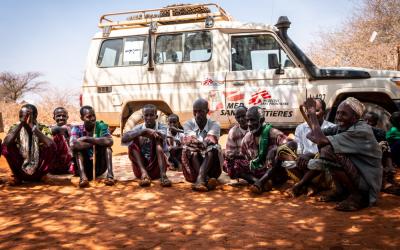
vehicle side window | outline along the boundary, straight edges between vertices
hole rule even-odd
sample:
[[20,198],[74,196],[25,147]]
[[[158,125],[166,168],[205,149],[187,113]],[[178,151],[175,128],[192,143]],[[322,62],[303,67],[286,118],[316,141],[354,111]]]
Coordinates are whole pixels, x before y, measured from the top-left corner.
[[98,67],[115,67],[120,66],[139,65],[146,64],[148,60],[148,45],[146,36],[133,36],[135,37],[130,37],[115,39],[111,39],[103,41],[98,58],[97,63]]
[[272,35],[261,34],[259,35],[235,36],[231,36],[231,44],[232,48],[231,51],[232,71],[253,70],[262,70],[275,69],[279,68],[279,63],[281,63],[283,67],[294,67],[293,63]]
[[166,63],[188,62],[192,62],[207,61],[211,59],[212,51],[212,41],[210,32],[206,31],[199,32],[190,32],[177,34],[159,35],[156,41],[155,62],[159,64]]
[[211,41],[212,41],[210,32],[195,32],[191,33],[186,33],[185,36],[184,62],[185,61],[195,62],[200,61],[207,61],[211,59],[211,55],[212,47]]
[[98,58],[97,62],[98,66],[103,67],[111,67],[118,66],[119,59],[121,56],[123,41],[122,39],[113,39],[111,40],[105,40],[102,44]]
[[127,65],[139,65],[146,64],[148,60],[148,43],[146,37],[142,36],[137,36],[133,37],[128,37],[124,39],[124,43],[123,58],[122,65],[126,66]]
[[182,52],[183,48],[182,43],[182,34],[172,34],[170,35],[161,35],[157,37],[156,45],[155,60],[156,63],[161,63],[180,62],[182,61],[182,57],[183,53]]

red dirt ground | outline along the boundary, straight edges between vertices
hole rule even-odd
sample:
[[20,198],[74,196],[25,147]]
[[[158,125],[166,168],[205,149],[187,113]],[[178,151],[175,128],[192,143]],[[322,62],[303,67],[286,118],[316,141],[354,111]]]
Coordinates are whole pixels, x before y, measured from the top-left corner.
[[[179,183],[170,188],[161,188],[157,181],[149,188],[139,188],[136,181],[119,182],[112,188],[99,183],[84,190],[76,188],[78,177],[70,179],[59,179],[42,184],[25,184],[19,187],[10,187],[0,183],[0,249],[7,249],[152,249],[279,249],[283,248],[306,249],[400,249],[400,197],[382,193],[378,206],[351,213],[338,212],[333,209],[334,204],[317,203],[313,198],[302,197],[295,199],[287,197],[282,190],[277,190],[258,196],[251,196],[245,186],[236,187],[227,185],[219,186],[217,190],[209,193],[196,193],[191,191],[189,183]],[[10,175],[6,162],[0,158],[0,179],[4,181]],[[119,148],[113,152],[124,151]]]

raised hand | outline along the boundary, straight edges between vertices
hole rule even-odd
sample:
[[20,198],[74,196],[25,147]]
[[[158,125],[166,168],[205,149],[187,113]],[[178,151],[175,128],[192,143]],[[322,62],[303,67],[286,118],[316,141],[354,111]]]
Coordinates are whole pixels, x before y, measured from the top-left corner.
[[30,114],[30,109],[23,107],[20,111],[20,122],[24,124],[28,124],[29,119],[30,121],[31,112]]
[[316,103],[315,99],[311,98],[307,98],[307,99],[304,103],[303,105],[306,109],[308,113],[315,113],[316,111]]

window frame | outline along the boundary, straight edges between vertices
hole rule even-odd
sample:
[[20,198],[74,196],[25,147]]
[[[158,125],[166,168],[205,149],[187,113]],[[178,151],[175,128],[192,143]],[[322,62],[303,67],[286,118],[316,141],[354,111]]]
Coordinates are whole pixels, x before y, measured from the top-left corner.
[[[279,45],[281,50],[286,54],[287,58],[291,61],[294,66],[293,68],[298,68],[298,66],[293,59],[290,53],[287,52],[287,48],[282,44],[281,40],[272,33],[270,32],[257,33],[259,32],[255,33],[234,33],[229,36],[229,64],[230,62],[229,71],[232,72],[242,72],[247,71],[245,72],[254,71],[259,71],[276,70],[274,69],[257,69],[259,70],[254,69],[238,70],[233,70],[232,49],[234,48],[232,44],[232,37],[244,37],[253,36],[264,35],[268,35],[275,39],[276,43]],[[289,67],[286,68],[282,66],[282,69],[289,69]]]
[[[214,47],[213,40],[213,33],[209,30],[193,30],[189,31],[175,32],[168,33],[158,34],[155,39],[154,48],[153,60],[156,65],[172,64],[191,63],[200,63],[209,62],[212,60],[213,56]],[[186,39],[185,34],[190,33],[195,33],[198,32],[207,32],[210,36],[211,51],[211,55],[208,60],[198,61],[185,61],[183,60],[185,51],[185,43]],[[160,63],[155,61],[155,57],[157,45],[158,38],[161,36],[166,36],[168,35],[182,35],[183,39],[182,48],[182,61],[174,62],[164,62]]]
[[[107,39],[103,39],[99,47],[96,59],[96,66],[99,68],[109,68],[124,67],[139,66],[143,66],[148,64],[149,63],[149,59],[147,59],[145,63],[135,64],[127,65],[123,65],[105,66],[100,66],[99,62],[99,58],[103,44],[108,41],[122,39],[123,45],[122,49],[124,48],[126,39],[128,38],[137,37],[145,37],[144,43],[148,43],[149,36],[144,34],[142,35],[133,35],[129,36],[115,37]],[[144,58],[142,54],[142,61],[143,59]],[[146,57],[149,58],[149,56]],[[123,57],[123,52],[122,55]]]

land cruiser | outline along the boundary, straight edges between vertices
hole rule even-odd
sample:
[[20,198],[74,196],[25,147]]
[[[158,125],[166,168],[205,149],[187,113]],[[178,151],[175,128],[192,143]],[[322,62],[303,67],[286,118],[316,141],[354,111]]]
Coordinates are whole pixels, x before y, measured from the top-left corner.
[[267,121],[280,128],[291,128],[304,121],[298,106],[308,97],[319,97],[325,100],[330,111],[328,117],[332,121],[338,104],[348,96],[353,96],[362,101],[385,117],[390,113],[398,109],[400,94],[400,72],[354,68],[318,68],[296,45],[288,36],[287,31],[290,26],[290,22],[287,17],[280,17],[275,26],[256,23],[244,23],[236,21],[223,9],[216,4],[170,5],[164,8],[106,14],[100,17],[99,27],[101,31],[97,33],[91,41],[82,89],[81,104],[93,106],[99,119],[107,121],[112,127],[119,127],[125,132],[140,121],[140,110],[144,104],[153,103],[159,108],[161,117],[173,113],[178,114],[182,122],[191,118],[193,101],[199,97],[207,98],[209,102],[210,116],[221,123],[222,128],[228,128],[234,121],[233,110],[240,105],[250,106],[257,105],[265,108]]

